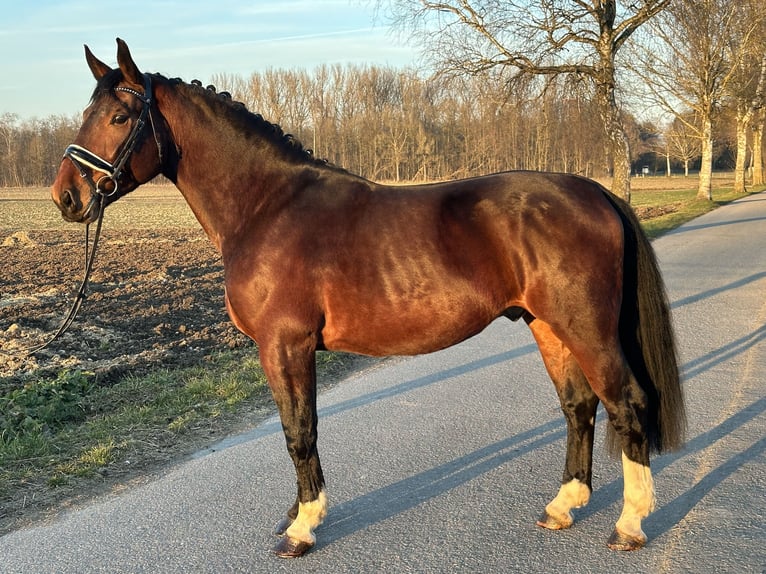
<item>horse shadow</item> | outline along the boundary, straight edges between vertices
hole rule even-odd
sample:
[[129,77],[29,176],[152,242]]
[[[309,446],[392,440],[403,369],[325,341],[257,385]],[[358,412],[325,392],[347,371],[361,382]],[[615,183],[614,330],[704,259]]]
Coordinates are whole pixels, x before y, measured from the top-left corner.
[[323,544],[329,544],[370,526],[412,509],[424,502],[437,497],[517,458],[565,438],[566,434],[565,423],[563,419],[549,421],[534,428],[486,446],[453,460],[396,482],[348,501],[333,506],[332,511],[321,527]]
[[[531,429],[486,446],[448,462],[337,505],[320,528],[323,540],[328,544],[414,508],[513,460],[566,437],[566,427],[563,417],[539,425]],[[741,452],[736,453],[676,498],[664,504],[643,521],[643,527],[649,538],[655,538],[668,531],[677,524],[708,494],[741,467],[763,455],[766,450],[766,435]],[[745,407],[721,423],[689,440],[682,451],[657,457],[652,463],[653,473],[658,474],[678,460],[703,451],[766,411],[766,396]],[[746,350],[766,337],[766,325],[755,331],[686,365],[687,376],[698,374],[729,358]],[[623,479],[620,477],[595,489],[590,502],[585,508],[574,510],[577,521],[589,518],[622,500]],[[464,367],[457,367],[440,373],[414,380],[381,392],[387,396],[442,380],[452,371],[459,371]],[[477,369],[476,363],[497,362],[502,354],[464,365]],[[330,408],[344,410],[353,406],[342,403]],[[362,403],[382,397],[368,396],[358,399]]]
[[[549,421],[529,430],[491,444],[448,462],[334,506],[324,523],[320,527],[323,543],[329,544],[416,507],[511,461],[550,444],[566,438],[566,427],[563,419]],[[643,528],[650,539],[660,536],[677,524],[708,494],[728,477],[749,462],[763,455],[766,450],[766,435],[746,449],[735,454],[675,499],[664,504],[643,521]],[[689,441],[683,451],[661,456],[654,460],[652,466],[654,473],[658,474],[678,460],[702,451],[760,415],[766,411],[766,396],[739,411],[718,425]],[[586,519],[622,501],[623,478],[618,478],[595,489],[590,502],[586,507],[574,511],[577,521]]]

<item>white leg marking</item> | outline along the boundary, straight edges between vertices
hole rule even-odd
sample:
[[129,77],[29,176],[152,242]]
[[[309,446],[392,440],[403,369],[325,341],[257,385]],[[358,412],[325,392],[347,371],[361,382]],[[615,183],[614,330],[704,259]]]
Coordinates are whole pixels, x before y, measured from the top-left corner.
[[557,495],[546,507],[547,514],[560,522],[562,527],[570,527],[574,520],[570,511],[573,508],[578,508],[587,504],[590,498],[591,492],[587,485],[576,479],[573,479],[561,486]]
[[285,533],[289,537],[295,540],[299,540],[313,545],[316,541],[316,537],[312,531],[322,523],[327,513],[328,504],[326,495],[323,489],[316,500],[305,503],[300,503],[298,515]]
[[641,520],[650,514],[655,509],[655,494],[652,475],[649,467],[632,461],[623,452],[622,457],[624,480],[624,506],[621,515],[616,524],[617,532],[646,542],[646,536],[641,528]]

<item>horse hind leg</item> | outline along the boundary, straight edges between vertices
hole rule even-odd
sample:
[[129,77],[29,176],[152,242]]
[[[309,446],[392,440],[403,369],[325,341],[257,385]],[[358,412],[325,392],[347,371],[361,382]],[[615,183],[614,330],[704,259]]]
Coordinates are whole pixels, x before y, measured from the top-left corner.
[[538,343],[547,369],[555,384],[568,425],[567,456],[563,482],[558,494],[547,506],[538,525],[553,529],[569,527],[573,521],[571,510],[587,503],[591,492],[591,471],[595,413],[599,400],[603,403],[613,430],[616,434],[621,448],[624,482],[624,507],[607,545],[613,550],[634,550],[642,547],[647,539],[641,527],[641,521],[655,509],[655,495],[652,476],[649,465],[649,442],[647,436],[647,400],[617,344],[599,344],[598,340],[575,346],[577,355],[555,335],[549,325],[533,317],[528,323]]
[[641,527],[641,521],[653,511],[655,506],[655,494],[653,480],[648,462],[646,464],[631,460],[623,451],[622,458],[624,481],[624,503],[623,510],[607,543],[612,550],[630,551],[639,549],[646,544],[647,538]]
[[590,388],[583,372],[569,350],[553,332],[548,324],[538,319],[529,317],[528,323],[538,344],[545,366],[556,388],[567,424],[567,451],[562,483],[557,495],[546,507],[536,525],[555,530],[568,528],[575,522],[571,511],[588,503],[592,489],[592,457],[596,411],[599,400]]
[[627,364],[623,362],[622,377],[616,379],[622,382],[618,400],[614,401],[604,397],[603,402],[613,429],[620,439],[624,484],[623,499],[623,510],[607,543],[611,549],[627,551],[639,549],[646,544],[647,538],[641,527],[641,522],[654,510],[656,502],[655,493],[649,458],[649,442],[647,436],[647,402],[645,393],[639,386]]
[[641,527],[641,521],[653,511],[655,506],[655,493],[649,459],[648,416],[648,403],[646,394],[638,383],[619,346],[599,346],[594,344],[592,349],[600,349],[598,353],[592,350],[577,356],[594,391],[601,401],[607,413],[612,430],[616,435],[621,449],[624,483],[624,503],[622,512],[607,543],[612,550],[635,550],[644,546],[647,538]]

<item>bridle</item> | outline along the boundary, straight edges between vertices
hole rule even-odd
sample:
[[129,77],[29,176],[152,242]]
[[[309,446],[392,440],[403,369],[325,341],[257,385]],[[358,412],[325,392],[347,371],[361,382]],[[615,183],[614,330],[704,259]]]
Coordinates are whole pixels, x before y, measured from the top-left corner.
[[[104,212],[101,207],[104,198],[117,194],[119,190],[119,180],[122,175],[126,164],[133,152],[148,118],[151,124],[159,155],[160,163],[162,163],[162,150],[151,113],[152,97],[151,78],[148,74],[144,74],[144,94],[128,87],[118,86],[113,90],[130,93],[141,101],[143,105],[139,116],[122,146],[115,160],[111,163],[85,148],[76,144],[71,144],[64,150],[64,158],[70,159],[83,179],[88,183],[91,189],[91,199],[82,217],[86,217],[98,202],[100,213]],[[108,180],[113,183],[113,188],[110,192],[101,187],[102,183]],[[94,182],[92,172],[100,172],[104,174]]]
[[[110,162],[78,144],[71,144],[65,149],[63,157],[71,160],[82,178],[89,184],[91,191],[91,200],[82,215],[85,219],[94,207],[98,209],[97,223],[92,246],[90,245],[89,234],[90,223],[86,224],[85,245],[85,266],[84,277],[69,312],[56,332],[45,342],[35,346],[19,349],[20,353],[27,355],[42,350],[61,336],[73,323],[86,296],[87,287],[94,260],[101,231],[105,207],[103,199],[116,195],[119,190],[119,181],[123,174],[125,167],[135,148],[148,118],[151,125],[154,138],[157,146],[160,163],[162,163],[162,149],[151,112],[152,100],[151,77],[144,73],[144,94],[128,87],[118,86],[113,90],[130,93],[141,101],[143,105],[139,116],[121,147],[114,162]],[[113,182],[113,189],[109,191],[101,186],[108,181]],[[101,172],[102,176],[94,180],[93,172]]]

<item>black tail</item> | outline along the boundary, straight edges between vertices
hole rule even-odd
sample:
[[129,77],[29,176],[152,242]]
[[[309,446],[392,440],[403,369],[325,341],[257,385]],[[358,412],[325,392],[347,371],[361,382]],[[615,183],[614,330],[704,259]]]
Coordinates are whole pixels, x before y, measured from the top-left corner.
[[[683,445],[686,428],[685,407],[678,366],[677,351],[667,295],[654,251],[633,210],[627,203],[605,190],[606,196],[622,218],[625,239],[623,300],[620,319],[620,333],[621,343],[629,365],[648,398],[647,436],[651,450],[658,452],[677,449]],[[612,452],[619,451],[619,442],[608,424],[607,444]]]

